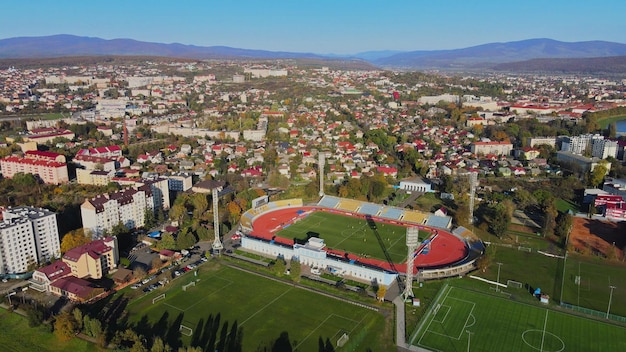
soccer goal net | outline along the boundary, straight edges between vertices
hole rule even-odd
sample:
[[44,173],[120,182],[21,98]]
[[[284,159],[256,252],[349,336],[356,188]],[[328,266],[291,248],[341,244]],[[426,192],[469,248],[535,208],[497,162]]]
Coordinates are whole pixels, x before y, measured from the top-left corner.
[[507,285],[508,287],[517,288],[522,288],[522,284],[523,283],[511,280],[509,280],[507,281]]
[[166,296],[164,292],[163,294],[161,294],[152,299],[152,304],[154,304],[159,301],[165,298]]
[[192,336],[193,332],[192,328],[186,326],[181,324],[179,328],[180,333],[186,336]]
[[343,334],[337,341],[337,347],[342,347],[349,341],[349,337],[347,333],[343,333]]
[[188,287],[195,286],[196,282],[194,281],[193,281],[187,284],[182,286],[183,291],[186,291]]

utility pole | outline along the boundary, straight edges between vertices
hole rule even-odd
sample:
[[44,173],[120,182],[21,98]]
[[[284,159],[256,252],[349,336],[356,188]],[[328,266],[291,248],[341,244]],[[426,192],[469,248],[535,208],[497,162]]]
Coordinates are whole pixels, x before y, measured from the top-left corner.
[[610,295],[608,305],[606,317],[608,319],[609,317],[611,304],[613,291],[616,287],[612,285],[609,286],[611,291],[610,290]]
[[564,283],[565,277],[565,272],[567,256],[567,249],[569,237],[569,233],[568,231],[566,238],[566,240],[564,246],[564,252],[565,250],[564,256],[564,260],[562,276],[562,280],[560,298],[560,304],[564,303],[563,302]]

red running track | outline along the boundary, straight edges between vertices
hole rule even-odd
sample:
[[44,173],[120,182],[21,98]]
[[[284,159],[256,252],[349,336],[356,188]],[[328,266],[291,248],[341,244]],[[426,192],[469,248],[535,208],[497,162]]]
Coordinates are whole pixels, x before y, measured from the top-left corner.
[[[285,225],[293,223],[296,219],[304,217],[311,211],[328,211],[342,214],[346,216],[366,218],[361,214],[357,214],[318,207],[300,207],[275,210],[261,214],[254,220],[252,235],[261,238],[289,245],[294,245],[294,240],[279,237],[274,235]],[[414,261],[415,266],[414,273],[419,269],[424,269],[449,265],[459,261],[467,256],[468,252],[464,242],[449,232],[438,228],[432,228],[420,225],[420,230],[429,230],[437,233],[437,237],[432,241],[430,250],[428,254],[419,254]],[[383,260],[362,257],[342,251],[331,249],[327,247],[326,252],[330,254],[395,272],[406,273],[406,263],[389,263]],[[374,217],[374,221],[392,223],[404,226],[414,226],[414,224]],[[306,213],[301,215],[302,210]]]

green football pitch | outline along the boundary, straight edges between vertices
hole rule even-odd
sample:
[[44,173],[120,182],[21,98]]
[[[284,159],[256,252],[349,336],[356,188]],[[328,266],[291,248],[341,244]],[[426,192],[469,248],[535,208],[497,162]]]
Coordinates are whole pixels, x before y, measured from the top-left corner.
[[[384,350],[392,346],[392,336],[380,337],[385,327],[385,318],[377,311],[321,295],[298,287],[251,274],[214,262],[209,262],[199,267],[197,277],[191,271],[165,286],[131,302],[127,307],[130,314],[129,322],[137,327],[139,331],[162,331],[165,342],[180,339],[182,345],[200,346],[205,350],[214,350],[219,344],[220,339],[241,339],[242,351],[253,351],[272,346],[279,338],[288,336],[288,340],[294,351],[318,351],[320,341],[330,341],[336,349],[337,342],[344,333],[349,337],[344,350]],[[183,290],[183,286],[195,280],[195,285]],[[164,298],[152,302],[164,293]]]
[[572,351],[626,351],[626,328],[602,321],[594,320],[557,311],[538,306],[525,304],[485,294],[445,285],[411,338],[409,343],[434,351],[542,351],[549,352]]
[[[407,256],[406,237],[406,227],[378,222],[369,223],[364,219],[319,211],[313,213],[278,232],[277,236],[289,239],[297,239],[304,241],[309,237],[318,237],[324,239],[325,243],[328,248],[339,250],[359,255],[364,255],[386,261],[385,249],[394,263],[401,263],[405,261]],[[430,234],[425,231],[420,231],[419,236],[421,242]]]

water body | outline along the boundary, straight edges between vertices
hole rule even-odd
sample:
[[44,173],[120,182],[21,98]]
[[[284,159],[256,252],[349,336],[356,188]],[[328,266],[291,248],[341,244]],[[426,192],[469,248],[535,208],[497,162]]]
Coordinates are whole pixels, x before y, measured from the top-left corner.
[[616,129],[617,133],[622,134],[626,134],[626,120],[621,120],[616,122]]

